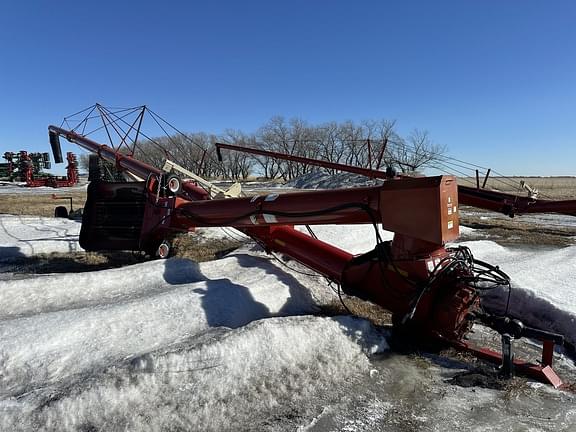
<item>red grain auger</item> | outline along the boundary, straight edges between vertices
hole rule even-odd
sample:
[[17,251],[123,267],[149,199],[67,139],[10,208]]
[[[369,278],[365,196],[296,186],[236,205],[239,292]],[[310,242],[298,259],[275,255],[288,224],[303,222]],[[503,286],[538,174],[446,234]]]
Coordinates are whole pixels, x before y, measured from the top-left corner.
[[[193,230],[197,227],[222,226],[234,227],[250,236],[266,250],[286,254],[340,286],[344,293],[376,303],[392,313],[394,332],[398,338],[429,345],[452,346],[501,365],[503,375],[509,375],[515,370],[559,388],[563,383],[551,368],[555,344],[563,344],[563,336],[528,327],[506,313],[496,314],[485,311],[481,304],[481,291],[501,287],[510,288],[510,279],[497,267],[475,259],[468,248],[445,246],[459,236],[459,202],[510,213],[553,210],[575,215],[575,202],[553,203],[537,203],[498,193],[459,187],[455,177],[446,175],[433,177],[402,177],[375,170],[361,173],[384,180],[380,186],[290,193],[273,193],[249,197],[231,197],[169,160],[162,170],[137,159],[134,155],[146,107],[138,107],[136,119],[130,123],[114,112],[97,104],[89,112],[100,112],[106,131],[116,129],[122,148],[93,141],[82,132],[86,122],[80,122],[76,128],[48,127],[53,150],[60,150],[60,136],[113,164],[117,169],[131,174],[135,181],[127,182],[94,181],[89,184],[79,243],[87,251],[112,250],[136,250],[163,257],[169,256],[171,238],[178,232]],[[314,225],[319,224],[371,224],[378,243],[371,252],[355,255],[295,229],[293,225]],[[499,331],[502,336],[502,353],[472,346],[464,339],[475,322]],[[515,359],[512,352],[512,340],[523,336],[543,340],[542,364],[531,364]],[[298,161],[353,172],[364,169],[308,159]],[[239,150],[263,155],[261,150],[218,144],[219,149]],[[393,241],[382,241],[378,227],[394,233]],[[126,143],[128,134],[135,135],[132,147]],[[290,158],[288,154],[264,154],[268,156]]]

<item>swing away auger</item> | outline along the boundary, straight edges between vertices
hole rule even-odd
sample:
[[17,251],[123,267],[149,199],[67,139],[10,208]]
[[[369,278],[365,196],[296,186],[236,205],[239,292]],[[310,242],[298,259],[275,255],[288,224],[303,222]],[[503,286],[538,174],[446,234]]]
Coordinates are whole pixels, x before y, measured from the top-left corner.
[[[78,145],[138,179],[130,182],[114,182],[92,181],[88,187],[88,197],[84,210],[79,244],[87,251],[110,250],[135,250],[166,257],[169,253],[169,240],[176,232],[193,231],[195,227],[226,226],[237,228],[254,239],[267,251],[286,254],[340,286],[344,293],[375,303],[392,312],[395,333],[423,343],[448,345],[501,365],[503,374],[510,375],[514,370],[558,387],[563,383],[551,368],[555,344],[563,344],[562,336],[524,326],[521,322],[505,315],[490,314],[483,310],[480,299],[483,290],[510,286],[509,278],[496,267],[475,259],[466,247],[446,247],[447,243],[458,238],[459,232],[457,180],[452,176],[385,179],[380,186],[229,198],[216,198],[197,180],[187,180],[144,163],[130,154],[92,140],[77,131],[50,125],[49,134],[53,151],[60,148],[60,136]],[[293,225],[314,225],[318,224],[368,224],[373,225],[377,243],[373,251],[360,255],[355,255],[295,229]],[[466,337],[475,321],[502,333],[503,354],[468,344]],[[514,359],[511,340],[524,336],[543,340],[542,364],[531,364]],[[380,228],[395,233],[392,241],[383,241],[378,233]]]

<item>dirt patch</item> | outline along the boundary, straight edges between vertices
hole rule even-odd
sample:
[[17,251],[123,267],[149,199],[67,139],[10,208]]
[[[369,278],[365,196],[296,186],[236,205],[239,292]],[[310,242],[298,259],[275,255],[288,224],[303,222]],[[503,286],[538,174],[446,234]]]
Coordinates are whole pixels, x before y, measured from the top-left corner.
[[478,371],[465,371],[467,372],[460,373],[446,381],[453,385],[457,385],[461,387],[479,387],[491,389],[501,390],[505,388],[506,382],[500,379],[494,374],[488,374]]
[[[56,273],[74,273],[94,271],[122,267],[154,259],[139,252],[119,251],[109,251],[107,252],[76,252],[39,254],[29,257],[12,258],[4,262],[2,266],[2,273],[12,273],[16,275]],[[173,257],[187,258],[197,262],[210,261],[221,257],[241,246],[241,242],[222,239],[207,239],[197,236],[183,234],[173,239],[174,249]]]
[[[532,223],[524,221],[519,218],[497,218],[485,219],[480,216],[460,214],[460,225],[465,226],[482,231],[482,236],[505,246],[522,244],[528,245],[566,246],[575,245],[576,229],[569,227],[546,227],[536,223]],[[461,236],[461,240],[468,240],[477,239],[477,237],[465,234]]]
[[351,314],[368,320],[377,326],[388,326],[392,324],[392,314],[387,310],[375,304],[353,297],[342,295],[343,303],[338,300],[336,300],[326,305],[321,306],[321,311],[323,315],[332,316]]
[[243,242],[230,239],[208,239],[194,233],[184,234],[179,235],[172,240],[174,257],[187,258],[199,262],[208,261],[220,258],[241,246]]
[[[42,194],[26,193],[20,194],[4,194],[0,195],[0,213],[18,215],[27,215],[49,217],[53,217],[56,206],[64,206],[69,209],[70,207],[70,201],[67,199],[53,199],[51,194],[41,193]],[[81,191],[67,192],[60,194],[56,188],[54,192],[57,196],[72,197],[74,209],[82,208],[86,200],[86,191]]]
[[29,257],[15,258],[7,262],[3,267],[3,272],[9,272],[17,275],[22,274],[70,273],[74,273],[94,271],[121,267],[141,262],[145,260],[144,255],[135,254],[128,252],[108,252],[104,253],[96,252],[69,252],[65,253],[36,254]]

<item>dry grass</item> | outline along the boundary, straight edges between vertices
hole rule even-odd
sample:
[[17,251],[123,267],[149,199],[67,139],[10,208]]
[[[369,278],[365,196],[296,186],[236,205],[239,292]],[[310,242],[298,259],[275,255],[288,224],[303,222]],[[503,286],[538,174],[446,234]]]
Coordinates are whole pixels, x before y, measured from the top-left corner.
[[[33,256],[14,259],[5,266],[4,270],[16,274],[74,273],[94,271],[121,267],[147,261],[151,259],[143,254],[121,251],[111,251],[109,252],[80,252],[37,254]],[[240,246],[240,242],[217,239],[208,240],[192,236],[182,235],[173,239],[175,257],[186,258],[199,262],[208,261],[219,258]]]
[[345,315],[349,314],[348,310],[354,315],[368,320],[378,326],[387,326],[392,324],[392,316],[390,312],[383,308],[375,304],[353,297],[343,295],[342,298],[346,307],[338,300],[336,300],[329,304],[322,306],[322,313],[327,316]]
[[[576,230],[572,227],[547,227],[534,223],[529,223],[523,220],[522,217],[508,218],[493,218],[486,220],[478,216],[470,215],[460,214],[460,224],[472,228],[479,230],[489,238],[505,246],[514,245],[557,246],[567,246],[574,245],[574,236],[576,236]],[[468,240],[463,236],[463,240]]]
[[236,249],[244,243],[229,239],[206,239],[193,233],[179,235],[172,240],[174,256],[193,260],[197,262],[202,262],[217,259]]
[[[0,214],[29,215],[49,217],[53,217],[55,207],[62,206],[69,208],[69,200],[53,199],[51,194],[45,194],[24,193],[20,194],[0,194]],[[86,191],[80,191],[71,193],[59,194],[57,188],[53,192],[59,196],[73,197],[73,209],[83,208],[86,200]]]
[[126,252],[69,252],[65,253],[37,254],[30,257],[21,257],[12,260],[5,264],[3,270],[11,273],[20,274],[72,273],[87,272],[122,267],[126,265],[136,264],[145,260],[143,255]]
[[[522,195],[526,195],[526,191],[519,188],[518,186],[521,180],[523,180],[533,187],[539,190],[541,198],[562,199],[576,199],[576,177],[512,177],[508,178],[494,177],[489,177],[485,188],[492,189],[504,192]],[[458,183],[465,186],[476,186],[476,178],[468,177],[459,177]],[[483,178],[480,178],[480,185],[483,182]]]

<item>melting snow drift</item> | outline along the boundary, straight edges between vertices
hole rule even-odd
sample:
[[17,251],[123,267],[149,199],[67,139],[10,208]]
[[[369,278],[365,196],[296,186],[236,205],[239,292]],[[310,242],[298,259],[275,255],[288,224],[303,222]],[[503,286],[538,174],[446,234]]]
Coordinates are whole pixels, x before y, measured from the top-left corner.
[[[492,411],[500,396],[488,390],[451,389],[441,397],[434,389],[459,365],[408,366],[412,359],[378,361],[372,355],[387,352],[386,337],[365,320],[349,317],[315,317],[319,305],[335,299],[322,278],[292,270],[248,245],[222,259],[201,264],[182,259],[149,262],[117,269],[75,274],[28,275],[26,279],[0,281],[0,430],[149,431],[170,430],[347,430],[388,430],[402,401],[413,400],[420,391],[439,399],[417,416],[404,419],[403,425],[423,430],[459,428],[468,430],[457,419],[472,415],[468,403],[487,413],[473,420],[481,425],[490,418],[507,429],[522,420],[507,422],[508,412]],[[576,247],[539,252],[505,248],[482,239],[465,243],[478,258],[498,265],[514,279],[512,312],[531,324],[564,333],[570,341],[576,342],[576,302],[572,293],[576,276]],[[40,252],[78,251],[77,237],[80,224],[68,220],[0,215],[0,262]],[[372,226],[323,226],[313,228],[318,238],[359,254],[375,246]],[[565,408],[552,423],[557,430],[568,430],[576,415]],[[502,307],[507,292],[492,292],[486,302],[494,308]],[[230,235],[230,231],[216,229],[201,231],[206,237]],[[547,428],[548,423],[534,420],[527,424]],[[556,395],[558,406],[565,406],[566,399]]]

